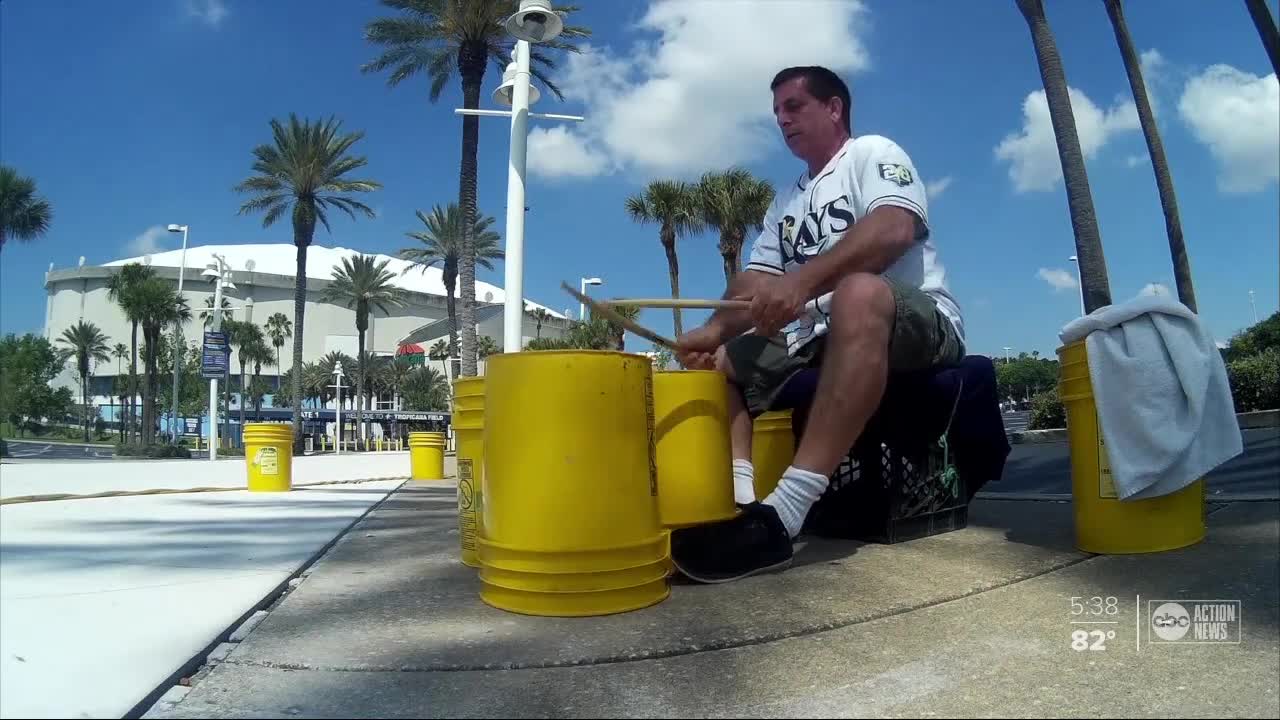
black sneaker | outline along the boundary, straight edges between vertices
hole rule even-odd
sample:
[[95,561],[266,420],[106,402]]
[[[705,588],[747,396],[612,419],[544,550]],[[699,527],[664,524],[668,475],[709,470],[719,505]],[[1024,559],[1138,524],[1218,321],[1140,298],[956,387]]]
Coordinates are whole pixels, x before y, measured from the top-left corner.
[[736,517],[715,523],[674,530],[671,534],[671,551],[673,564],[683,574],[692,580],[705,583],[723,583],[787,566],[793,558],[792,540],[773,507],[756,502],[745,506]]

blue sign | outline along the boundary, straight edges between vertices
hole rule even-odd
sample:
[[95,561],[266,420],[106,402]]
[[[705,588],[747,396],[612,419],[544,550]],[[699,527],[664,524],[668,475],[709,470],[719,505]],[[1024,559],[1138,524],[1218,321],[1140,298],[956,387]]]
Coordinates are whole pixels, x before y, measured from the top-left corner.
[[230,349],[224,332],[205,331],[202,349],[201,364],[202,377],[208,379],[221,379],[228,375],[230,367],[229,357]]

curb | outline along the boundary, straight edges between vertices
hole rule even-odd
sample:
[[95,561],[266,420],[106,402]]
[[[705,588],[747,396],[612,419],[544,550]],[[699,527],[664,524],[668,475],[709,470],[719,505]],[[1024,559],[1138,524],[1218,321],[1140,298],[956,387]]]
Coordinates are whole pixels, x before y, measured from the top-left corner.
[[[1039,443],[1062,442],[1068,440],[1068,431],[1065,427],[1040,430],[1029,430],[1020,432],[1006,433],[1011,444],[1034,444]],[[1236,417],[1241,430],[1258,429],[1280,427],[1280,409],[1238,413]]]
[[[110,497],[124,497],[169,494],[179,494],[244,491],[249,489],[245,486],[218,487],[208,486],[188,488],[163,488],[129,491],[106,491],[89,494],[72,494],[68,493],[19,496],[0,498],[0,506],[4,505],[73,500],[96,499]],[[291,489],[295,490],[340,485],[345,485],[394,480],[406,481],[413,478],[403,475],[394,476],[301,483],[293,484]]]

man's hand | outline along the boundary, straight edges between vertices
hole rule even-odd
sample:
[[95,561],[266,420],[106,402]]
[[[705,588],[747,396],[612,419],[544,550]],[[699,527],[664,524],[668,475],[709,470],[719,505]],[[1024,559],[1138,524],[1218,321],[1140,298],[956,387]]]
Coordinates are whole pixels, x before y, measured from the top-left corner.
[[751,301],[751,315],[755,329],[755,333],[767,337],[772,336],[800,316],[806,303],[812,298],[803,276],[795,272],[771,278],[759,284],[752,296],[743,298]]
[[712,325],[704,325],[675,339],[676,346],[675,351],[676,358],[685,368],[707,370],[715,369],[715,362],[714,355],[716,351],[723,342],[720,330]]

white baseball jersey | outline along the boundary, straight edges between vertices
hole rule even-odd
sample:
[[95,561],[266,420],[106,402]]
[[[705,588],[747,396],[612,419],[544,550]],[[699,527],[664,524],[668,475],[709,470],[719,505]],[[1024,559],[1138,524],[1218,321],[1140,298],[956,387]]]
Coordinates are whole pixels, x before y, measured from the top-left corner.
[[[926,190],[906,152],[894,142],[877,134],[849,138],[818,175],[811,179],[807,172],[777,196],[767,212],[762,230],[751,250],[746,268],[778,275],[796,268],[811,258],[831,249],[855,223],[883,204],[907,208],[918,217],[916,243],[881,275],[919,288],[931,296],[963,341],[963,323],[958,304],[947,289],[944,266],[939,262],[928,223]],[[788,349],[792,353],[828,329],[831,292],[809,302],[799,319],[787,328]]]

